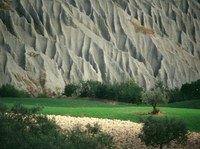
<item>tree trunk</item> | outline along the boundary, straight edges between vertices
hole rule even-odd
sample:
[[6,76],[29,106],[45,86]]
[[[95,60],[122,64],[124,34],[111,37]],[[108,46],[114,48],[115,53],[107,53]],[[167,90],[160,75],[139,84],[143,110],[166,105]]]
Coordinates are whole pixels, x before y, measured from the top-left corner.
[[153,105],[153,112],[151,113],[156,114],[157,109],[156,111],[156,105]]
[[157,114],[158,112],[158,111],[155,104],[154,106],[153,104],[153,109],[152,114]]
[[156,111],[156,106],[154,104],[153,108],[153,111]]

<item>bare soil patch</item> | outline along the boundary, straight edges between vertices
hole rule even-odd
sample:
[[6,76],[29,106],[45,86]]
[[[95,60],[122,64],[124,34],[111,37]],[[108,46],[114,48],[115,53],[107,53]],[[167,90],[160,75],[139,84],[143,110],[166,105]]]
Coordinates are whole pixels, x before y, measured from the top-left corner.
[[137,116],[164,116],[165,114],[161,112],[159,112],[155,114],[149,113],[139,113],[135,115]]

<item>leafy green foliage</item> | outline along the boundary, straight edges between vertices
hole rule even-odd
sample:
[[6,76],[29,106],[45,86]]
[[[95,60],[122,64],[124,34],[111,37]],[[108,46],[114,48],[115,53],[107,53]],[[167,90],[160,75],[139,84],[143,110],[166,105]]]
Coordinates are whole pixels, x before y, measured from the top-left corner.
[[92,149],[99,148],[112,148],[112,137],[102,132],[98,124],[92,126],[88,124],[85,131],[78,127],[73,129],[66,132],[62,131],[60,127],[55,124],[54,121],[49,120],[45,115],[41,115],[33,114],[41,110],[41,107],[36,107],[28,109],[20,105],[16,105],[11,108],[11,113],[9,113],[8,108],[4,105],[0,105],[0,143],[1,149],[8,149],[12,148],[19,149],[36,149],[34,148],[44,149],[48,148],[53,149],[64,149],[69,148],[73,149],[84,148]]
[[169,102],[183,101],[184,100],[183,95],[180,90],[179,88],[173,88],[175,89],[170,89],[166,90],[167,96],[169,100]]
[[96,98],[105,99],[111,99],[116,96],[115,95],[114,91],[112,91],[112,89],[111,84],[107,83],[104,83],[98,82],[98,85],[95,90],[95,94]]
[[157,86],[162,88],[162,90],[166,93],[167,97],[169,100],[169,102],[178,102],[186,100],[195,100],[193,99],[199,100],[200,98],[200,80],[195,81],[190,83],[183,84],[181,88],[180,89],[178,88],[170,89],[166,87],[163,87],[162,83],[158,83]]
[[2,104],[0,104],[0,113],[5,113],[8,109],[6,105]]
[[28,115],[37,113],[38,111],[42,110],[42,107],[39,106],[35,107],[29,109],[25,107],[20,104],[16,104],[11,108],[11,112],[15,113],[16,114]]
[[117,97],[119,101],[125,101],[131,103],[140,103],[141,95],[143,89],[137,85],[134,81],[126,81],[128,82],[123,82],[117,86]]
[[81,82],[77,85],[70,84],[66,85],[64,94],[67,96],[75,95],[79,97],[87,97],[105,99],[115,100],[119,101],[133,103],[139,103],[141,98],[142,88],[137,85],[134,81],[128,81],[120,83],[113,83],[115,84],[107,83],[103,83],[96,81],[88,80],[90,81],[79,81]]
[[189,99],[200,99],[200,80],[198,80],[189,84],[187,83],[182,86],[180,90],[183,96],[183,98],[188,100]]
[[171,141],[176,141],[179,143],[181,143],[187,140],[187,133],[188,131],[184,122],[181,121],[173,118],[166,118],[168,117],[157,119],[150,117],[144,121],[144,125],[142,129],[141,133],[139,136],[140,139],[148,146],[158,147],[158,146],[162,149],[164,145],[168,145]]
[[82,129],[81,126],[76,126],[70,131],[68,131],[66,140],[68,145],[67,147],[71,149],[81,149],[85,148],[90,149],[100,149],[105,148],[103,149],[108,149],[112,148],[113,144],[113,137],[107,134],[102,132],[100,127],[98,124],[94,124],[94,126],[88,124],[85,130]]
[[160,89],[163,94],[165,95],[166,99],[170,102],[182,101],[184,100],[183,95],[179,88],[175,87],[177,88],[171,88],[171,89],[164,85],[163,82],[159,81],[157,83],[156,81],[155,89]]
[[30,97],[30,95],[25,91],[16,89],[13,85],[7,84],[3,85],[2,85],[0,89],[0,97]]
[[44,149],[49,148],[53,149],[62,148],[64,149],[65,143],[65,139],[64,135],[60,132],[60,128],[56,125],[55,125],[53,121],[48,120],[46,116],[38,115],[36,115],[32,114],[36,112],[41,108],[37,108],[27,109],[25,107],[18,105],[17,105],[12,108],[12,113],[5,113],[5,111],[1,111],[0,114],[0,143],[1,149],[15,148],[16,149],[28,149],[26,148],[33,149],[37,148]]
[[151,105],[153,108],[152,114],[155,114],[159,112],[158,108],[157,110],[157,105],[162,103],[166,103],[167,101],[166,97],[165,96],[160,89],[153,89],[155,90],[150,90],[143,93],[142,98],[143,102]]
[[64,95],[65,95],[69,97],[73,96],[75,94],[77,87],[77,85],[73,84],[67,84],[65,87],[64,91]]
[[80,81],[79,85],[78,86],[76,91],[76,95],[80,97],[95,97],[96,95],[95,96],[95,91],[97,90],[99,83],[100,82],[96,81],[89,80],[87,81]]

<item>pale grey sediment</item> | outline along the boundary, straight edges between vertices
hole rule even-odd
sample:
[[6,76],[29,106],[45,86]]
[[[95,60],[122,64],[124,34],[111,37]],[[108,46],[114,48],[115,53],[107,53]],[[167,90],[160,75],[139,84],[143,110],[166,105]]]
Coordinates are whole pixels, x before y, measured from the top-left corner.
[[49,92],[61,92],[66,83],[82,80],[88,80],[109,81],[113,82],[134,79],[141,87],[150,88],[155,84],[156,80],[161,80],[170,87],[179,87],[184,83],[194,81],[200,78],[200,2],[193,0],[172,0],[168,1],[156,0],[106,0],[102,1],[96,0],[14,0],[9,9],[4,9],[0,8],[0,85],[7,83],[11,83],[34,94],[44,91]]

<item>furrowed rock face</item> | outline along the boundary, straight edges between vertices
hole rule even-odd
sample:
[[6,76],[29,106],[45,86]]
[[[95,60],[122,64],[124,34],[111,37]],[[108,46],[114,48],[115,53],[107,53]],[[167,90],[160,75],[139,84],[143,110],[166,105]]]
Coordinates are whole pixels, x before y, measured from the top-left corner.
[[62,90],[66,83],[82,80],[88,80],[109,81],[113,82],[133,79],[141,86],[148,88],[154,86],[156,80],[160,80],[170,87],[178,87],[182,84],[200,79],[200,3],[196,0],[129,0],[28,0],[14,0],[10,3],[4,0],[0,0],[0,85],[10,83],[27,90],[34,94],[44,91],[49,92],[58,92]]

